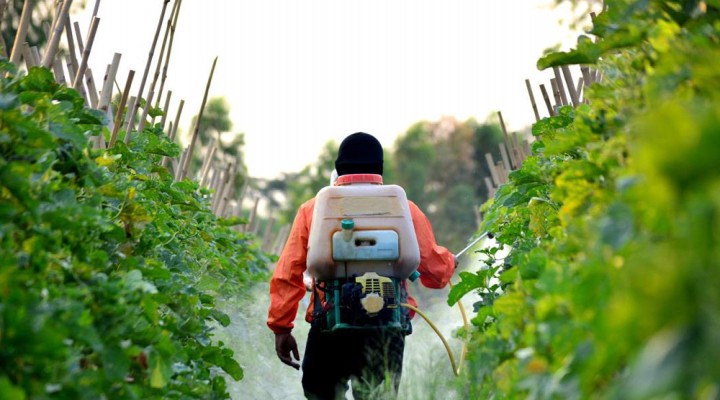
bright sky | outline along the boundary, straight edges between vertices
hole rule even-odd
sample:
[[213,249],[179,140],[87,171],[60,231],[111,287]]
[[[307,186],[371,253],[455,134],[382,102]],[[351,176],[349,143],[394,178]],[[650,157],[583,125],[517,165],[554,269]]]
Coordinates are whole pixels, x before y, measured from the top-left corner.
[[[575,43],[578,33],[559,25],[558,21],[569,16],[567,9],[552,9],[552,0],[483,1],[479,0],[370,0],[366,1],[314,0],[308,1],[286,0],[241,1],[225,0],[183,0],[165,88],[173,91],[170,115],[174,118],[180,98],[185,100],[181,129],[188,132],[190,118],[198,113],[212,61],[219,57],[209,96],[226,98],[230,106],[234,132],[246,133],[246,162],[251,176],[268,178],[295,171],[315,161],[324,143],[332,139],[340,142],[346,135],[361,130],[375,135],[385,147],[391,147],[396,137],[417,121],[453,116],[461,120],[472,117],[481,121],[500,109],[510,130],[520,130],[534,120],[524,80],[529,77],[534,86],[549,79],[552,72],[538,72],[534,64],[545,49],[562,43],[565,49]],[[137,71],[132,94],[137,92],[162,6],[163,0],[101,0],[98,16],[101,20],[89,62],[96,80],[100,80],[115,51],[123,54],[117,80],[123,86],[129,69]],[[94,2],[87,0],[87,10],[72,17],[86,32]],[[162,32],[154,55],[157,59],[162,39]],[[165,20],[170,15],[173,2],[169,3]]]

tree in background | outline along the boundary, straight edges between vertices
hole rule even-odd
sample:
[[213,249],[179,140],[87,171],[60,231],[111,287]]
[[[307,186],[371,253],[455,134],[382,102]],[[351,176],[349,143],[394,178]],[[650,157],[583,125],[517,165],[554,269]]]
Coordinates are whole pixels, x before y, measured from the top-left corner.
[[435,122],[419,122],[410,127],[407,132],[396,140],[392,157],[394,174],[397,183],[405,189],[409,199],[423,209],[433,225],[437,240],[452,249],[462,248],[468,239],[477,229],[477,209],[487,198],[487,190],[484,186],[483,179],[489,172],[486,165],[484,154],[490,152],[496,160],[499,155],[498,145],[502,139],[499,127],[490,123],[478,124],[473,118],[461,123],[450,116]]
[[[238,194],[247,180],[247,168],[244,161],[243,147],[245,142],[243,133],[232,133],[232,122],[230,118],[230,108],[226,99],[221,96],[209,99],[203,113],[198,132],[198,138],[200,150],[194,154],[191,166],[193,171],[198,171],[210,149],[211,144],[215,144],[217,148],[214,157],[214,162],[225,165],[231,162],[238,166],[235,178],[235,187]],[[192,133],[197,123],[197,114],[191,119]]]

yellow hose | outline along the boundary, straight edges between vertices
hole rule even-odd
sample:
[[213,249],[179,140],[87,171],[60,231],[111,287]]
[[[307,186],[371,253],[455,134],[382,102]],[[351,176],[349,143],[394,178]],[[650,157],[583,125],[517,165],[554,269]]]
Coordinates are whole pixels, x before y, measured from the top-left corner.
[[[420,310],[416,307],[410,304],[402,303],[401,306],[409,309],[415,312],[425,319],[425,320],[435,332],[442,342],[447,352],[453,371],[456,376],[460,375],[462,365],[464,361],[467,351],[467,340],[463,340],[463,345],[460,356],[459,364],[456,364],[454,356],[446,339],[445,338],[433,322]],[[460,301],[457,302],[463,319],[464,327],[467,333],[469,326],[464,307]],[[449,283],[451,288],[453,284]]]

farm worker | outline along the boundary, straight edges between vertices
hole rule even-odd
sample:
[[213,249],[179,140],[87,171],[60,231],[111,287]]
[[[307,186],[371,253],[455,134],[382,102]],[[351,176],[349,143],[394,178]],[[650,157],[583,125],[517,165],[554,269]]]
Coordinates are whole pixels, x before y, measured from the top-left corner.
[[[309,399],[334,399],[345,394],[348,388],[348,380],[353,379],[353,394],[356,399],[366,398],[361,390],[367,386],[371,388],[383,384],[396,396],[401,374],[404,345],[404,335],[398,331],[382,331],[324,332],[312,325],[308,335],[302,366],[302,383],[305,395]],[[270,285],[270,304],[267,325],[275,333],[277,355],[284,364],[300,369],[297,342],[291,333],[298,308],[298,304],[306,292],[302,277],[306,267],[309,234],[315,199],[310,199],[300,207],[294,220],[288,240],[274,270]],[[428,288],[443,288],[451,278],[456,265],[455,257],[450,251],[436,243],[431,226],[427,218],[414,203],[409,201],[409,207],[420,250],[420,282]],[[339,148],[335,166],[339,176],[350,174],[383,174],[383,149],[378,140],[367,133],[355,133],[344,139]],[[313,303],[311,299],[305,318],[308,323],[312,321]],[[387,376],[391,378],[389,382],[384,382]]]

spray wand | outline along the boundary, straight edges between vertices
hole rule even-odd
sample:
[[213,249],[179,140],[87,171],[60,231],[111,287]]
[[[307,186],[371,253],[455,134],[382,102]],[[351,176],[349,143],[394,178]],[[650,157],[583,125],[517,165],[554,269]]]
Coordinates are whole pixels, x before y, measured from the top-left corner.
[[[467,340],[463,341],[463,345],[460,356],[459,363],[456,363],[454,356],[446,339],[433,322],[423,312],[413,305],[407,303],[403,303],[400,305],[413,311],[425,319],[425,320],[435,332],[443,343],[449,357],[453,372],[456,376],[460,375],[462,365],[464,361],[467,351]],[[468,245],[454,256],[456,260],[485,237],[493,238],[493,235],[489,232],[485,232],[474,240]],[[461,301],[457,302],[463,321],[464,330],[469,331],[469,325],[465,309]],[[448,282],[449,285],[452,289],[452,283]]]

